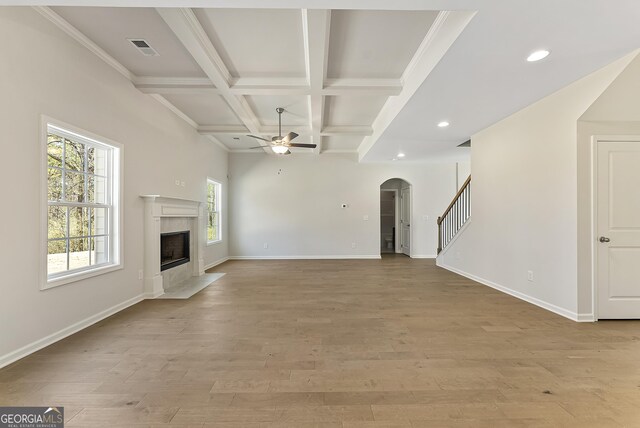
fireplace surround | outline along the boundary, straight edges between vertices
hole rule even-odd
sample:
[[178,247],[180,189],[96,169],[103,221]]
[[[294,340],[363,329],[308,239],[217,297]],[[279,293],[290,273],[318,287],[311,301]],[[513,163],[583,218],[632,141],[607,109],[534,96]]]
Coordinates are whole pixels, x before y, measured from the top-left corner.
[[[204,204],[198,201],[153,195],[141,195],[145,202],[144,219],[144,267],[143,271],[144,283],[144,293],[146,298],[156,298],[164,294],[166,290],[189,278],[201,276],[204,272],[204,262],[203,258],[205,238],[204,215]],[[167,269],[162,266],[162,234],[172,235],[178,233],[190,232],[186,249],[187,260],[183,257],[175,257],[182,259],[181,263],[172,265],[176,269]],[[174,249],[174,257],[178,255]]]

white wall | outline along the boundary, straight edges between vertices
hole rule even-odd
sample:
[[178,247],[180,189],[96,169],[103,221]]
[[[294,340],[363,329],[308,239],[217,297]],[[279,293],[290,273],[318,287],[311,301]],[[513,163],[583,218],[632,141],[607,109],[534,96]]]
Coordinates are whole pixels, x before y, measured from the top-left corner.
[[[3,8],[0,12],[0,51],[3,57],[0,72],[0,115],[2,126],[3,167],[0,174],[4,189],[0,226],[4,245],[0,246],[2,279],[0,286],[0,366],[45,342],[38,342],[50,335],[69,333],[83,321],[135,301],[142,293],[142,281],[138,281],[138,271],[143,265],[143,202],[138,196],[142,194],[157,194],[206,201],[206,176],[217,179],[226,186],[227,154],[197,134],[193,129],[156,101],[134,89],[126,79],[52,25],[31,8]],[[39,260],[44,237],[39,235],[40,209],[44,201],[40,201],[40,121],[43,114],[124,144],[124,235],[123,250],[124,269],[41,292],[38,281]],[[225,223],[223,230],[224,244],[206,248],[205,264],[227,257],[228,228]],[[185,182],[185,187],[174,185],[176,178]],[[223,221],[228,217],[223,210]]]
[[593,246],[598,244],[592,234],[593,230],[591,220],[593,203],[591,186],[593,178],[592,171],[593,160],[592,155],[592,136],[612,136],[616,135],[633,136],[640,136],[640,56],[636,56],[628,66],[582,116],[578,123],[578,307],[580,313],[591,313],[593,309],[593,271],[592,254]]
[[[255,154],[231,154],[229,167],[232,198],[230,208],[232,218],[230,252],[233,257],[378,257],[380,253],[380,184],[391,178],[402,178],[412,185],[413,211],[413,255],[419,257],[434,256],[437,246],[436,217],[440,215],[455,193],[455,163],[413,164],[400,161],[387,164],[358,164],[356,156],[341,154],[275,156],[259,153]],[[341,209],[342,202],[348,204],[347,208]]]
[[[458,237],[439,257],[438,264],[574,319],[578,319],[577,296],[577,120],[631,60],[626,57],[576,82],[486,129],[472,137],[471,160],[472,183],[471,204],[472,214],[468,225]],[[533,271],[534,281],[527,281],[527,271]]]
[[457,189],[461,189],[460,188],[471,174],[471,166],[470,162],[458,162],[457,165]]

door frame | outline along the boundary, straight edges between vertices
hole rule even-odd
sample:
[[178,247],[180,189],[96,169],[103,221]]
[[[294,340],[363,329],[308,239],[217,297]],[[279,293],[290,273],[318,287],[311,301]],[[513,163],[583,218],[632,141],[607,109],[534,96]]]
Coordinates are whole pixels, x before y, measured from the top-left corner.
[[[398,253],[398,245],[400,236],[399,231],[399,189],[386,189],[380,188],[381,192],[394,192],[394,225],[395,229],[394,242],[394,253]],[[380,243],[380,252],[382,255],[382,240]],[[381,222],[381,219],[380,211],[378,216]],[[380,239],[382,239],[381,234],[380,235]]]
[[598,232],[597,228],[598,222],[598,203],[599,201],[597,189],[598,185],[599,172],[597,167],[598,163],[598,144],[609,142],[640,142],[640,135],[628,135],[593,135],[591,138],[591,145],[590,149],[591,153],[591,187],[590,191],[591,197],[591,231],[590,235],[591,249],[591,282],[592,304],[592,311],[595,321],[599,320],[598,305],[599,296],[598,291],[598,244],[597,246]]
[[[408,185],[407,187],[409,196],[409,225],[413,224],[413,206],[412,185],[408,181],[404,180]],[[408,257],[412,258],[413,252],[413,228],[409,227],[409,237],[410,245]],[[400,190],[400,195],[402,195],[402,187]],[[402,239],[402,231],[400,231],[400,236]],[[402,242],[403,247],[404,249],[404,242]],[[400,206],[400,214],[402,209]],[[401,249],[400,253],[404,253]],[[399,203],[402,204],[402,202]]]

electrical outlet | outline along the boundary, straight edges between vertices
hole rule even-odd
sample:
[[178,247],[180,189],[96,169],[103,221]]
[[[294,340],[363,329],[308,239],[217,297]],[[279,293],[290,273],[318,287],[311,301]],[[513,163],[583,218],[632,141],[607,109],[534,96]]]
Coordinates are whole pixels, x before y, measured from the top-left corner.
[[534,276],[533,271],[529,270],[528,272],[527,270],[527,279],[529,282],[533,282],[534,280]]
[[138,279],[141,280],[143,279],[144,275],[143,271],[141,268],[138,272]]
[[263,245],[264,250],[265,249],[268,249],[268,243],[265,242]]
[[351,245],[354,250],[357,246],[355,242],[354,241]]
[[423,215],[423,219],[424,221],[428,221],[429,219],[429,215]]

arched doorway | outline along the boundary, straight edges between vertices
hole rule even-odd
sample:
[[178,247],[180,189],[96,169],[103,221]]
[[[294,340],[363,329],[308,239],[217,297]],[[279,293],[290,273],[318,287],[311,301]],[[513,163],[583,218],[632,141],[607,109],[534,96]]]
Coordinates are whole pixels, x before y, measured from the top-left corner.
[[380,185],[380,254],[404,254],[411,257],[411,184],[405,180],[398,178],[393,178],[387,180]]

